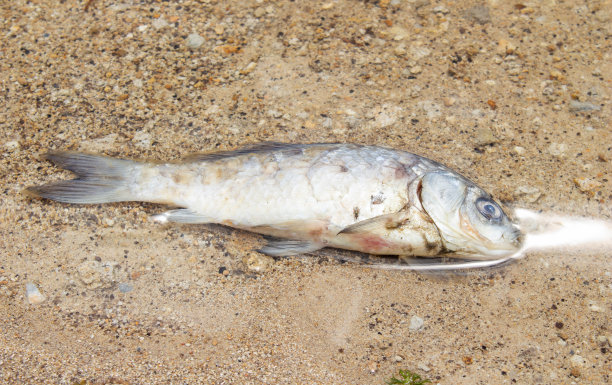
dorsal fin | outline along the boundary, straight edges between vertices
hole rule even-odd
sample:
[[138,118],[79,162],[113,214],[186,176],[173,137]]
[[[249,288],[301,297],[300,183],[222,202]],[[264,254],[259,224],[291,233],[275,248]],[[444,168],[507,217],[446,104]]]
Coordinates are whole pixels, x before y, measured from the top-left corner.
[[289,155],[300,155],[304,148],[315,145],[317,144],[296,144],[276,142],[270,142],[265,142],[248,145],[234,150],[192,154],[183,159],[187,162],[208,161],[214,161],[249,154],[256,154],[278,152],[285,152]]

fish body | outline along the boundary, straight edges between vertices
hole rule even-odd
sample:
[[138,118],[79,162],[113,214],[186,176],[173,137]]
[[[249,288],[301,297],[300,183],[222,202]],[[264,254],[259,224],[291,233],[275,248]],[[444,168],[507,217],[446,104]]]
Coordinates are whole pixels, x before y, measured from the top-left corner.
[[162,203],[183,207],[156,216],[157,220],[187,223],[218,223],[283,239],[269,244],[261,250],[272,255],[289,255],[312,251],[325,247],[335,247],[375,254],[389,254],[411,256],[455,255],[477,259],[497,258],[515,252],[520,245],[520,233],[490,196],[470,181],[439,163],[411,153],[381,147],[350,144],[292,144],[265,143],[234,151],[194,155],[181,162],[163,164],[132,161],[79,153],[64,152],[49,154],[48,158],[59,166],[77,173],[79,178],[27,189],[34,195],[69,203],[97,203],[127,201],[140,201]]

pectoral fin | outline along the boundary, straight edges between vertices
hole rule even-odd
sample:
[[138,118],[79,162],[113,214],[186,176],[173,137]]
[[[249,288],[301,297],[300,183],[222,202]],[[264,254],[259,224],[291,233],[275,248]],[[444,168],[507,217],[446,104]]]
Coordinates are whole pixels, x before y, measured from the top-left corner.
[[383,215],[358,222],[343,229],[337,234],[357,234],[361,233],[376,234],[380,233],[386,230],[397,228],[408,222],[409,218],[406,212],[401,211],[401,212]]
[[154,221],[162,223],[171,222],[190,224],[195,224],[212,223],[211,219],[196,212],[189,209],[175,209],[156,215],[152,217]]
[[430,256],[437,255],[442,249],[442,241],[436,227],[417,208],[411,207],[405,210],[368,219],[349,226],[340,231],[334,238],[329,241],[329,246],[375,254],[422,256]]

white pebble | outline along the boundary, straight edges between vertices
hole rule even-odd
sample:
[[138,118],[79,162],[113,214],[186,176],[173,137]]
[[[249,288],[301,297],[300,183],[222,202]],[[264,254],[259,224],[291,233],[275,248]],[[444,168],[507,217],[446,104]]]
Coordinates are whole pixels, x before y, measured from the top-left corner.
[[187,36],[186,43],[187,47],[191,49],[196,49],[202,46],[205,40],[203,37],[196,33],[193,33]]
[[580,367],[584,366],[585,362],[586,362],[584,358],[579,355],[576,354],[571,357],[570,361],[573,367]]
[[161,18],[156,19],[152,22],[152,26],[156,29],[158,30],[168,26],[168,22],[163,18],[159,17]]
[[18,141],[16,140],[12,140],[5,143],[5,147],[9,152],[17,150],[20,148],[20,145]]
[[411,317],[409,328],[412,331],[416,331],[421,330],[424,324],[424,320],[416,315]]
[[604,308],[603,308],[596,303],[595,302],[591,302],[588,306],[591,311],[596,312],[604,312]]
[[29,303],[32,304],[37,304],[41,303],[46,299],[44,295],[42,295],[36,285],[32,283],[27,283],[26,286],[26,295]]

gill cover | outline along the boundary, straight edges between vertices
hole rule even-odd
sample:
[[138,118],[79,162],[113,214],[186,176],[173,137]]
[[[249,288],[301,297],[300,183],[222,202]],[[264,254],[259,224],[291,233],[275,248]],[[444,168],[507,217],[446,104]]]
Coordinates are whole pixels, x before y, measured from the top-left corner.
[[520,233],[496,202],[484,191],[468,180],[450,171],[438,171],[425,174],[421,182],[421,203],[424,209],[432,219],[439,230],[446,249],[449,253],[476,259],[493,259],[512,254],[517,251],[520,245]]

